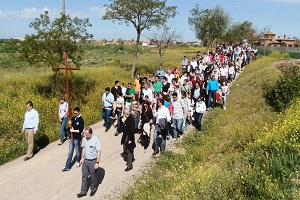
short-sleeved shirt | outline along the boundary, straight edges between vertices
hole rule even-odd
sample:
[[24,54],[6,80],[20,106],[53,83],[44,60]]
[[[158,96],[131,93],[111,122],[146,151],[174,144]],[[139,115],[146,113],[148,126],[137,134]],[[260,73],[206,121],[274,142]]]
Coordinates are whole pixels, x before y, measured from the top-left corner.
[[112,110],[112,103],[110,103],[110,102],[106,100],[106,96],[110,101],[114,101],[114,95],[111,93],[106,94],[106,92],[105,92],[102,97],[103,103],[104,101],[103,106],[106,108],[104,109]]
[[68,104],[65,100],[65,102],[59,105],[59,108],[60,118],[67,117],[67,115],[65,115],[65,111],[66,111],[68,107]]
[[97,154],[100,150],[101,152],[101,146],[100,141],[97,136],[96,137],[93,133],[90,139],[87,139],[85,136],[82,143],[82,148],[86,149],[85,150],[85,156],[84,154],[85,159],[95,159],[97,158]]
[[155,82],[152,87],[153,87],[155,93],[156,92],[159,93],[157,92],[161,92],[162,87],[162,84],[159,80],[158,82]]
[[185,106],[184,102],[180,99],[181,100],[174,101],[172,102],[173,108],[173,116],[171,116],[175,119],[182,119],[184,116],[183,110],[185,107]]
[[[135,92],[136,91],[132,88],[128,89],[130,88],[127,88],[125,95],[133,95]],[[125,102],[131,103],[133,99],[128,97],[126,97],[125,100]]]
[[141,85],[140,80],[141,79],[135,79],[134,83],[135,87],[135,91],[138,92],[140,92]]

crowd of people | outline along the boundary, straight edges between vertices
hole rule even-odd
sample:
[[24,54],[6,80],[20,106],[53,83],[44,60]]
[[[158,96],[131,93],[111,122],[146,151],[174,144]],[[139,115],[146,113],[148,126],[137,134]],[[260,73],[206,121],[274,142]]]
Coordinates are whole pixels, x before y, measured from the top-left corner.
[[170,69],[164,69],[160,66],[155,74],[149,73],[145,77],[137,73],[133,83],[128,83],[127,87],[121,81],[116,80],[113,87],[106,87],[105,91],[102,98],[103,107],[102,114],[106,133],[113,125],[115,128],[115,135],[123,134],[122,139],[123,151],[122,156],[127,157],[127,167],[125,171],[131,170],[134,157],[133,153],[136,146],[134,137],[137,132],[139,135],[138,141],[144,148],[144,152],[146,152],[153,137],[152,147],[153,151],[153,155],[164,154],[166,147],[166,140],[171,139],[174,141],[181,139],[187,128],[194,123],[198,131],[202,131],[201,123],[204,112],[219,106],[226,111],[226,100],[230,91],[228,86],[235,78],[237,73],[241,72],[249,62],[255,59],[257,51],[249,46],[231,46],[224,44],[220,44],[216,49],[205,52],[198,51],[190,61],[184,56],[180,67],[175,66]]
[[[105,88],[105,91],[102,96],[102,118],[104,119],[105,133],[113,127],[115,130],[115,137],[122,133],[121,142],[124,151],[120,154],[128,161],[125,171],[133,170],[134,152],[136,145],[135,134],[139,135],[137,142],[141,144],[146,152],[151,143],[153,151],[152,155],[164,154],[166,147],[166,141],[171,140],[175,141],[182,138],[188,126],[194,125],[200,134],[202,130],[202,119],[204,113],[219,106],[226,111],[226,100],[230,91],[228,85],[236,78],[236,74],[242,71],[249,62],[255,59],[257,50],[250,46],[242,45],[230,46],[232,45],[221,44],[213,50],[202,52],[198,51],[190,60],[184,56],[180,67],[175,66],[169,69],[164,69],[160,66],[155,74],[150,73],[143,77],[137,73],[133,83],[125,84],[116,79],[114,86]],[[62,96],[59,101],[58,118],[61,123],[60,134],[60,141],[58,145],[62,145],[67,139],[72,138],[69,142],[69,150],[67,160],[65,166],[62,171],[70,171],[74,148],[76,153],[77,168],[82,166],[82,183],[81,192],[76,196],[80,197],[85,196],[87,191],[87,177],[91,176],[92,180],[90,197],[94,195],[96,191],[96,171],[99,166],[101,147],[99,139],[94,135],[90,127],[84,128],[84,121],[80,113],[80,109],[76,106],[72,120],[68,121],[68,104]],[[31,159],[34,153],[38,151],[38,148],[34,142],[33,137],[38,129],[39,118],[37,111],[33,109],[33,103],[30,101],[26,103],[27,112],[26,112],[22,130],[25,134],[28,145],[27,155],[24,159],[24,161]],[[70,129],[65,129],[68,122]]]

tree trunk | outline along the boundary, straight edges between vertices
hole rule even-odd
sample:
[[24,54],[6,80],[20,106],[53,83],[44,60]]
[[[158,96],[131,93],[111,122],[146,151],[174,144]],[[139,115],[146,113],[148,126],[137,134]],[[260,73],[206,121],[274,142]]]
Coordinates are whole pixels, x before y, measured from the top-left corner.
[[159,48],[160,62],[160,66],[164,65],[163,64],[163,53],[161,48]]
[[55,97],[56,93],[56,88],[55,90],[56,86],[56,79],[57,73],[58,71],[53,70],[52,81],[52,85],[51,89],[52,97]]
[[135,50],[134,54],[134,58],[131,74],[131,78],[135,77],[134,76],[136,64],[137,55],[138,51],[139,43],[140,43],[140,39],[141,31],[138,31],[137,29],[137,37]]

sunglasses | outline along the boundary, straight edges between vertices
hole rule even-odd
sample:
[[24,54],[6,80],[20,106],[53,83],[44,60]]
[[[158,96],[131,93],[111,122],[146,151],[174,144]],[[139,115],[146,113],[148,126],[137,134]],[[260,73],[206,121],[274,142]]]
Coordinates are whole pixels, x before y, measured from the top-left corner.
[[74,112],[74,115],[78,115],[79,113],[78,112]]

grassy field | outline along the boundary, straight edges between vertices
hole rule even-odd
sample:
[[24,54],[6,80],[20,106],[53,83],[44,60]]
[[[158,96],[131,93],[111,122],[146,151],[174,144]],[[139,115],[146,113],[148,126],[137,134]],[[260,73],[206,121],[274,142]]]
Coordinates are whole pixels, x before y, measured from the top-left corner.
[[181,153],[168,152],[160,158],[150,172],[138,179],[128,193],[124,194],[122,199],[296,199],[300,199],[299,180],[299,130],[297,113],[299,109],[299,103],[293,106],[286,115],[274,113],[266,104],[263,98],[261,85],[265,82],[276,82],[279,72],[271,67],[271,63],[277,59],[270,57],[266,57],[248,65],[245,70],[231,88],[226,111],[220,109],[212,110],[205,116],[203,133],[193,132],[184,138],[182,143],[178,144]]

